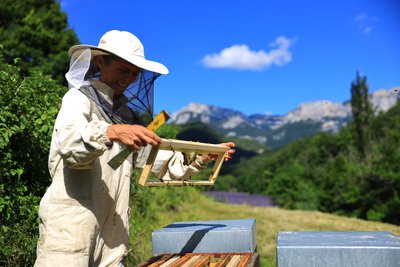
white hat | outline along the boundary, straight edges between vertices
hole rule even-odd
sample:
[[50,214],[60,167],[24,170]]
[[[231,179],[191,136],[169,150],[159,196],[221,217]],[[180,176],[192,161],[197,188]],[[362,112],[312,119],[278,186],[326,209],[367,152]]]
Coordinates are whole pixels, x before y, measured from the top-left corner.
[[76,53],[76,57],[80,55],[84,50],[88,48],[92,50],[92,56],[106,54],[111,54],[117,56],[138,67],[146,70],[161,74],[168,74],[168,69],[163,65],[157,62],[151,61],[146,59],[144,55],[144,48],[142,44],[138,38],[134,35],[126,31],[111,30],[104,34],[101,38],[98,46],[86,45],[76,45],[70,48],[68,53],[71,56]]

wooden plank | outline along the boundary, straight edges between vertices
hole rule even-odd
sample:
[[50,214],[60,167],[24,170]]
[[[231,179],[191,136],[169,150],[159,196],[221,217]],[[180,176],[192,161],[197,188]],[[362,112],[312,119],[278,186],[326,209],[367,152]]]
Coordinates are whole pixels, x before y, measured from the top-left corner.
[[155,159],[158,152],[158,148],[157,146],[153,146],[150,152],[149,156],[140,176],[139,180],[139,184],[143,186],[145,185],[148,178],[150,174],[152,168],[154,164]]
[[186,263],[192,256],[192,255],[188,253],[189,254],[184,254],[179,260],[173,263],[171,267],[177,267],[182,266],[182,264]]
[[214,164],[214,166],[210,175],[209,180],[210,182],[215,183],[216,180],[223,163],[224,159],[224,154],[220,154],[217,158]]
[[248,254],[246,255],[242,255],[240,259],[240,262],[238,263],[238,267],[244,267],[248,266],[248,263],[251,256],[252,255]]
[[175,256],[173,257],[161,265],[159,266],[162,267],[171,267],[173,263],[181,258],[180,256]]
[[226,265],[229,261],[230,260],[230,256],[225,254],[226,255],[222,255],[218,257],[220,258],[219,260],[215,266],[213,267],[222,267],[226,266]]
[[225,266],[228,267],[236,267],[240,261],[241,256],[239,255],[233,255],[231,259],[227,265]]
[[152,257],[147,260],[144,262],[136,266],[137,267],[146,267],[162,258],[164,256],[160,255],[158,256]]
[[172,139],[167,139],[163,138],[161,143],[158,148],[165,150],[180,151],[190,151],[214,153],[220,153],[225,152],[229,149],[227,146],[220,144],[214,144],[199,142],[188,141]]
[[203,267],[205,265],[209,266],[208,265],[210,261],[211,254],[204,254],[206,255],[202,255],[200,260],[196,262],[194,266],[192,267]]
[[182,265],[180,266],[185,267],[192,267],[201,256],[200,255],[196,255],[196,256],[191,257],[189,261],[188,261]]
[[164,256],[156,262],[155,262],[148,266],[151,267],[159,267],[164,263],[174,256],[174,254],[164,254],[166,255],[162,255]]

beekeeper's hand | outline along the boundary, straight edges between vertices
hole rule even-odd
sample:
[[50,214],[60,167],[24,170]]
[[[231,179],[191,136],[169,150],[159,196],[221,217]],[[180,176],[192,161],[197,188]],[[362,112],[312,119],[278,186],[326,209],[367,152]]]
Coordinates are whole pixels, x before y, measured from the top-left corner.
[[114,124],[109,126],[107,130],[108,138],[112,141],[117,140],[124,144],[133,148],[138,151],[144,146],[148,144],[155,146],[161,143],[161,138],[150,130],[140,125],[116,124]]

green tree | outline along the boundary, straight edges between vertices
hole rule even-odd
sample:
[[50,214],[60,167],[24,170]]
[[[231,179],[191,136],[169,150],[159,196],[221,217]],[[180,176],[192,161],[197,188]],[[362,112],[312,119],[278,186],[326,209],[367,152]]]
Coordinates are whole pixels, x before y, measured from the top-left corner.
[[61,95],[65,92],[65,87],[58,84],[57,82],[37,71],[32,71],[30,75],[25,77],[21,75],[20,69],[15,65],[9,65],[0,58],[0,151],[0,266],[32,266],[35,258],[36,242],[38,231],[38,224],[37,207],[46,187],[50,184],[50,177],[47,170],[47,160],[51,134],[55,117],[61,102]]
[[373,117],[373,109],[369,99],[368,91],[367,78],[360,76],[358,72],[357,73],[356,79],[351,85],[351,107],[354,125],[354,139],[355,145],[361,156],[364,157],[371,138],[370,127],[371,122]]
[[68,69],[69,59],[67,52],[70,46],[78,42],[77,36],[73,30],[68,27],[66,14],[61,11],[59,1],[51,0],[26,0],[22,1],[6,0],[0,1],[0,39],[4,47],[4,55],[7,63],[12,64],[15,58],[22,58],[21,71],[26,74],[30,71],[37,69],[61,82],[65,83],[64,75]]
[[369,171],[365,176],[363,187],[363,191],[368,192],[363,199],[363,212],[362,216],[368,219],[396,223],[400,223],[400,210],[398,209],[400,201],[400,166],[398,163],[400,160],[400,119],[400,104],[398,104],[385,113],[381,114],[374,119],[372,127],[372,135],[373,139],[371,156],[369,156],[369,163],[370,167]]

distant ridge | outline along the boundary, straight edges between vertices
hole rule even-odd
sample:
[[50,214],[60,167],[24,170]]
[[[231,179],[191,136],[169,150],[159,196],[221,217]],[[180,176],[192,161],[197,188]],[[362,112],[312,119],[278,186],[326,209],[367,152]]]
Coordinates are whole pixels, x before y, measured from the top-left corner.
[[[314,134],[321,131],[332,132],[336,132],[351,119],[351,109],[350,100],[343,103],[335,103],[325,100],[302,103],[293,110],[289,111],[284,115],[256,114],[246,116],[242,112],[220,107],[196,103],[191,103],[172,114],[172,123],[180,125],[195,122],[201,122],[226,135],[227,136],[254,140],[272,148],[278,147],[296,139]],[[370,99],[376,112],[385,112],[397,103],[400,87],[395,87],[391,89],[382,89],[370,94]]]

